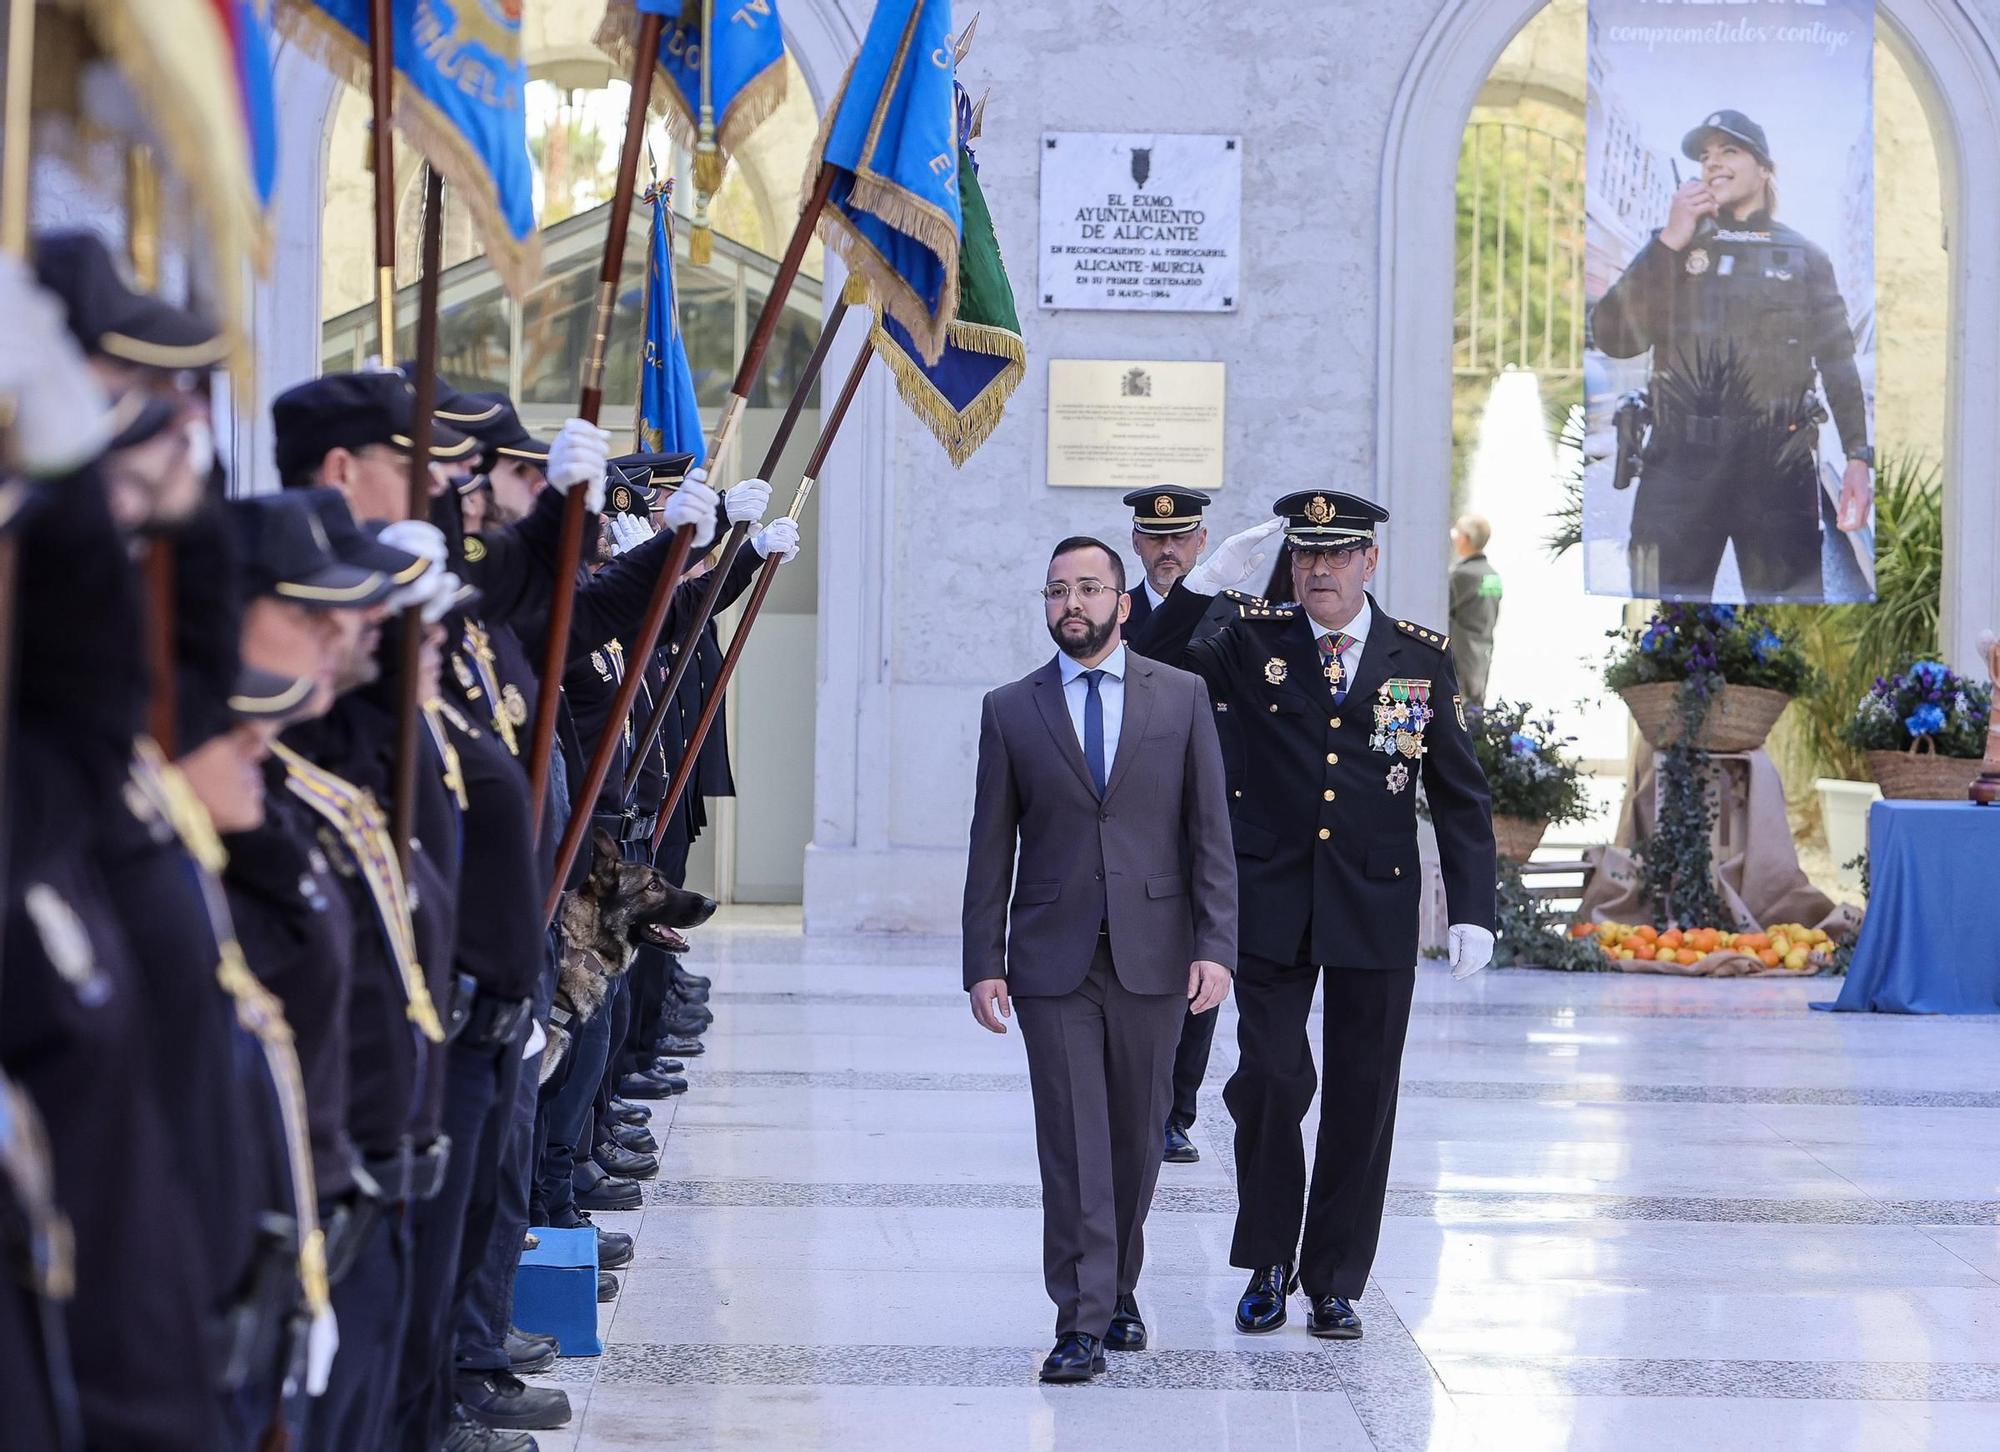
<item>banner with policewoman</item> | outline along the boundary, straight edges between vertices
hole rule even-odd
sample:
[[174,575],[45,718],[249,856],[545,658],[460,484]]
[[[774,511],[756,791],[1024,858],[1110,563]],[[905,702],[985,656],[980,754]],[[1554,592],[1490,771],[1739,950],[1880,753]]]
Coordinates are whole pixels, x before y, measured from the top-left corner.
[[1816,603],[1873,599],[1874,200],[1873,0],[1751,0],[1725,6],[1645,0],[1590,0],[1586,291],[1590,320],[1586,369],[1589,417],[1584,519],[1587,587],[1595,594],[1684,601]]

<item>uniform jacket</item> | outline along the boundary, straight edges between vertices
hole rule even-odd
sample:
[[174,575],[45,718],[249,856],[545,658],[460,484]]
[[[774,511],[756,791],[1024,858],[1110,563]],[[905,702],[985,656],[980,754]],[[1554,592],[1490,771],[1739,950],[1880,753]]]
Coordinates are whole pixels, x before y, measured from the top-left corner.
[[1669,248],[1655,233],[1593,309],[1591,327],[1594,344],[1611,357],[1634,357],[1653,350],[1655,422],[1646,457],[1664,457],[1710,438],[1706,432],[1691,435],[1685,418],[1675,418],[1673,405],[1683,390],[1661,385],[1726,357],[1741,363],[1756,410],[1777,410],[1790,418],[1818,372],[1844,448],[1867,444],[1866,405],[1848,313],[1827,254],[1795,230],[1762,213],[1702,231],[1684,252]]
[[[1236,619],[1202,642],[1189,639],[1211,602],[1178,584],[1132,648],[1177,663],[1203,677],[1215,702],[1229,705],[1245,748],[1242,784],[1231,791],[1243,955],[1280,963],[1379,969],[1405,969],[1416,963],[1420,891],[1415,784],[1420,775],[1436,828],[1452,922],[1493,927],[1496,863],[1487,788],[1459,713],[1459,695],[1445,636],[1377,612],[1347,695],[1335,705],[1309,618],[1300,607],[1240,599]],[[1429,715],[1409,736],[1413,757],[1378,732],[1378,710],[1400,700],[1416,700]]]
[[1062,995],[1082,983],[1106,925],[1118,980],[1131,992],[1185,994],[1190,963],[1201,958],[1234,968],[1237,943],[1235,875],[1229,849],[1226,790],[1208,697],[1199,679],[1128,653],[1122,725],[1103,799],[1099,799],[1065,702],[1056,660],[984,697],[964,909],[964,985],[1004,977],[1015,995]]

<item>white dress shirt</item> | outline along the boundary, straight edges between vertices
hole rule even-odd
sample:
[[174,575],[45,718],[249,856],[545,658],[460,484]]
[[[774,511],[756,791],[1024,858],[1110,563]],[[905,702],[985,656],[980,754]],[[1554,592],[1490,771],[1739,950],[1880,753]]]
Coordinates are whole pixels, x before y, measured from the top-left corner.
[[1096,669],[1105,672],[1098,685],[1103,718],[1104,740],[1104,764],[1107,780],[1115,762],[1123,718],[1124,676],[1126,672],[1126,646],[1122,643],[1096,667],[1087,667],[1065,653],[1059,653],[1058,660],[1066,705],[1079,747],[1088,763],[1085,729],[1085,711],[1090,687],[1083,677],[1088,669]]
[[1157,610],[1165,604],[1166,596],[1154,590],[1148,578],[1141,576],[1141,587],[1152,609]]
[[[1350,642],[1340,654],[1344,682],[1350,687],[1356,677],[1372,622],[1372,607],[1365,597],[1361,609],[1354,619],[1341,629],[1350,637]],[[1306,617],[1313,632],[1316,643],[1333,631]]]

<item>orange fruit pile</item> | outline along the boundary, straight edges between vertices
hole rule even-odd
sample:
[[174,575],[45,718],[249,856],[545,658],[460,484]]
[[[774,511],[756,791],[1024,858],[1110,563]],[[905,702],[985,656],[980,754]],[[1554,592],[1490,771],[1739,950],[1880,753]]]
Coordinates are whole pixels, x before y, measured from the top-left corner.
[[1692,966],[1714,952],[1732,952],[1755,958],[1766,967],[1802,971],[1819,966],[1830,959],[1834,943],[1824,931],[1797,924],[1781,924],[1755,933],[1737,933],[1710,928],[1660,930],[1650,925],[1576,923],[1571,930],[1574,939],[1594,938],[1608,961],[1656,961]]

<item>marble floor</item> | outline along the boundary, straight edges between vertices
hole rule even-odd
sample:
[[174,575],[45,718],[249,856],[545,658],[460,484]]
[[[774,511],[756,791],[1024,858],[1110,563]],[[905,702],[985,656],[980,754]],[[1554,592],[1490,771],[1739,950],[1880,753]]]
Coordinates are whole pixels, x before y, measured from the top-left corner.
[[1432,1449],[1861,1449],[2000,1448],[2000,1019],[1875,1018],[1809,1012],[1838,986],[1495,971],[1462,985],[1431,965],[1419,972],[1382,1245],[1358,1343],[1315,1343],[1301,1327],[1249,1341],[1229,1325],[1242,1274],[1227,1264],[1234,1180],[1220,1088],[1235,1058],[1233,1010],[1227,1006],[1195,1131],[1201,1163],[1163,1167],[1140,1296],[1155,1342],[1086,1388],[1041,1388],[1034,1374],[1053,1327],[1040,1279],[1038,1194],[1024,1058],[1018,1033],[996,1039],[969,1019],[952,940],[801,937],[794,918],[740,914],[700,934],[693,966],[713,976],[716,1019],[687,1095],[660,1108],[663,1167],[642,1211],[599,1219],[639,1237],[618,1301],[601,1308],[606,1352],[558,1367],[577,1414],[567,1430],[540,1435],[545,1452],[639,1449]]

